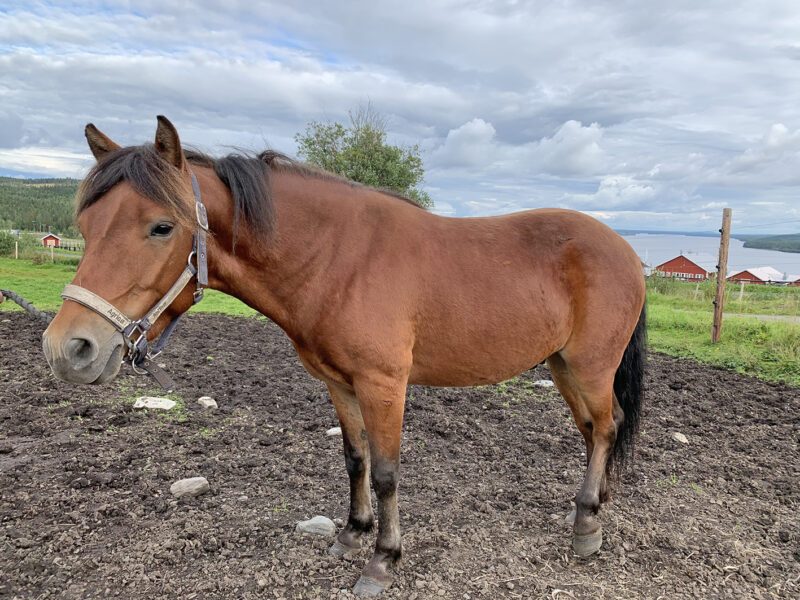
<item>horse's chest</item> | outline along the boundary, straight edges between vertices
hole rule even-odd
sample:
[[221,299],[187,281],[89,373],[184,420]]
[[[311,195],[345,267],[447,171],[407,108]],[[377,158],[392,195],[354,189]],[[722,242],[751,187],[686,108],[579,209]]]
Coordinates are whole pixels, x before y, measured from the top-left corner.
[[294,344],[301,362],[310,375],[326,383],[333,383],[350,388],[352,380],[341,371],[317,354],[295,343]]

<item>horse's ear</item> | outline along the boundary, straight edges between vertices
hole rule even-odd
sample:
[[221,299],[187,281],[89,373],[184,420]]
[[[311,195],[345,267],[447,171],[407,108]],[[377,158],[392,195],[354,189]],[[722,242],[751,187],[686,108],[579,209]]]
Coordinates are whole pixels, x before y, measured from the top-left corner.
[[91,123],[85,126],[85,135],[90,149],[95,158],[99,161],[109,153],[120,149],[121,147],[104,134]]
[[158,124],[155,139],[155,149],[164,159],[174,166],[180,169],[183,167],[184,157],[179,137],[176,129],[172,123],[162,115],[157,116]]

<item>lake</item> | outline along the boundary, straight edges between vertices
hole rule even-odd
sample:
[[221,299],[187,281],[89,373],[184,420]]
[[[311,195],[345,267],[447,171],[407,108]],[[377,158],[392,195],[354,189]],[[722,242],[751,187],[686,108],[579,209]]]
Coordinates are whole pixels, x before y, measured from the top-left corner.
[[[636,234],[623,236],[631,245],[643,261],[654,267],[684,252],[691,260],[691,254],[699,253],[717,258],[719,250],[719,237],[706,237],[665,234]],[[800,276],[800,253],[786,253],[769,250],[744,248],[741,240],[730,239],[728,274],[753,267],[770,266],[782,272]]]

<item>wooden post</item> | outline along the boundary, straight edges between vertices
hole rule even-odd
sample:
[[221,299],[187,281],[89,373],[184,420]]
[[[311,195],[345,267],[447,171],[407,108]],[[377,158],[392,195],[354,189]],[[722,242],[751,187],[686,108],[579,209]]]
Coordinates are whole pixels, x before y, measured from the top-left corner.
[[19,257],[19,251],[18,247],[19,243],[18,241],[15,241],[15,259],[18,259]]
[[744,283],[743,279],[740,283],[739,297],[738,300],[741,305],[742,301],[743,303],[745,281]]
[[51,261],[52,262],[54,262],[54,246],[51,245],[50,247]]
[[726,279],[732,210],[729,208],[723,208],[722,228],[719,230],[721,235],[719,253],[719,258],[717,268],[717,284],[716,293],[714,301],[714,311],[711,340],[713,344],[719,342],[721,334],[724,304]]

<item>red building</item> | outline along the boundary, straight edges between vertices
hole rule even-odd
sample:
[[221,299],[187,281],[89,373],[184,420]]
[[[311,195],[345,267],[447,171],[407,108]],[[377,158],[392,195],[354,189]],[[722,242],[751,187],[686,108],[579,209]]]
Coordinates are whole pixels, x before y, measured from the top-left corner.
[[706,280],[713,276],[716,272],[716,259],[709,255],[698,255],[700,254],[689,257],[685,255],[680,255],[661,264],[654,267],[653,271],[656,275],[690,281],[699,281]]
[[789,275],[769,266],[757,267],[751,268],[737,272],[728,277],[727,281],[740,283],[760,285],[772,284],[787,285],[799,285],[797,281],[797,277],[793,275]]
[[43,246],[48,247],[59,247],[61,244],[61,238],[55,234],[49,233],[41,237],[41,242]]

